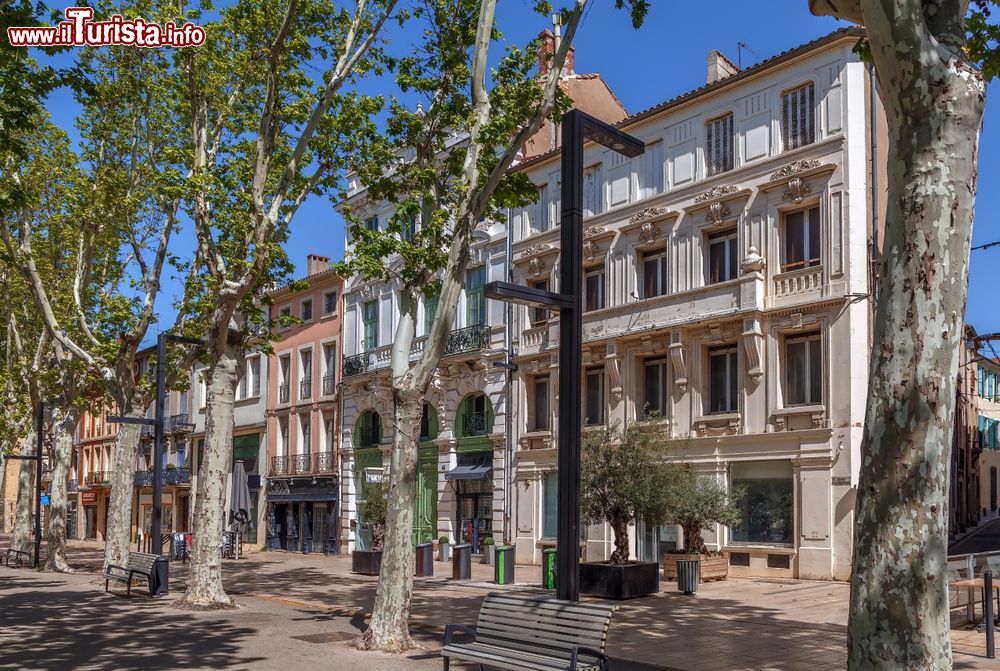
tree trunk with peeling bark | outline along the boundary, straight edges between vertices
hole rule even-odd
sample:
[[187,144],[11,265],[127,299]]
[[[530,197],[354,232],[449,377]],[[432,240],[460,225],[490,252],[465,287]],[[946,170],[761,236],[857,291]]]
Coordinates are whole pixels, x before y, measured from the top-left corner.
[[224,528],[225,481],[232,464],[232,443],[235,391],[239,378],[239,365],[243,353],[228,346],[223,353],[213,355],[214,359],[206,370],[206,424],[201,467],[198,476],[197,496],[193,520],[194,548],[191,557],[187,590],[178,605],[183,608],[198,609],[234,608],[233,599],[226,594],[222,580],[222,537]]
[[[119,427],[114,450],[113,467],[106,528],[104,563],[105,567],[111,564],[122,566],[127,566],[130,549],[135,470],[140,436],[140,426],[122,423]],[[141,418],[143,413],[133,410],[126,412],[126,416]]]
[[78,425],[79,415],[77,410],[71,407],[65,408],[56,407],[53,411],[53,424],[55,435],[53,448],[52,479],[49,492],[50,500],[49,506],[47,539],[48,549],[45,571],[68,573],[73,572],[66,559],[67,486],[66,482],[73,450],[73,441]]
[[888,195],[880,290],[876,311],[871,373],[857,504],[848,647],[849,669],[950,669],[952,665],[946,571],[949,470],[956,377],[962,340],[968,276],[968,262],[976,187],[978,138],[982,122],[985,88],[981,74],[964,58],[966,2],[899,0],[895,2],[814,0],[813,10],[865,23],[886,111],[889,132]]
[[[16,508],[12,542],[12,547],[22,551],[31,551],[33,547],[33,505],[34,499],[36,466],[35,461],[20,459]],[[20,455],[25,456],[35,455],[37,448],[36,430],[33,426],[26,437]]]

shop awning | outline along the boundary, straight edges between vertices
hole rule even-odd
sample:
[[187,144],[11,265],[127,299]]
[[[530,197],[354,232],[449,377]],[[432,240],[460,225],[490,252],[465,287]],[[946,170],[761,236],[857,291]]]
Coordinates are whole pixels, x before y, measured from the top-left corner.
[[474,465],[461,465],[448,471],[445,475],[445,480],[475,480],[488,477],[491,470],[491,466],[483,464],[478,464]]

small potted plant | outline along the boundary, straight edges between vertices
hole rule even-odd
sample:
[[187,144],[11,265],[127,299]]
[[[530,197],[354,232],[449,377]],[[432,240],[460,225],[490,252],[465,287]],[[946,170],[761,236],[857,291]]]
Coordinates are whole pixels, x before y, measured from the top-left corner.
[[360,510],[361,516],[371,533],[372,540],[370,550],[355,550],[352,554],[352,572],[367,575],[379,575],[385,534],[385,527],[387,515],[387,488],[385,483],[365,483],[364,492],[365,499],[362,503]]
[[446,562],[450,560],[449,541],[448,536],[441,535],[438,540],[439,546],[439,561]]
[[496,549],[495,540],[492,536],[488,536],[483,539],[483,564],[494,565],[495,563],[495,553]]
[[669,463],[667,441],[653,421],[635,422],[622,432],[617,423],[585,434],[581,458],[581,510],[587,524],[609,524],[614,532],[614,549],[608,561],[580,563],[580,592],[611,599],[625,599],[649,595],[659,591],[659,567],[657,562],[630,561],[628,527],[639,518],[650,524],[660,524],[667,520],[667,500],[665,493],[678,468]]
[[725,556],[720,552],[708,552],[701,534],[705,528],[715,524],[734,525],[740,521],[740,513],[733,501],[740,499],[740,494],[729,491],[725,485],[709,475],[699,474],[686,468],[679,470],[669,489],[669,518],[682,528],[685,547],[679,552],[665,553],[663,557],[664,578],[677,579],[677,560],[695,560],[699,562],[699,575],[701,580],[725,579],[728,574],[728,566]]

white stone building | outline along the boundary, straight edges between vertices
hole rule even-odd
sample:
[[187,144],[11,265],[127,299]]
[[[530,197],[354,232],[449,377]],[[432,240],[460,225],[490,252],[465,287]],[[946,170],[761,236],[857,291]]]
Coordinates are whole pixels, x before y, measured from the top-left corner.
[[[850,571],[854,508],[867,387],[871,318],[870,245],[878,246],[879,197],[872,190],[871,165],[884,165],[885,139],[880,103],[873,110],[870,72],[852,51],[862,31],[846,28],[741,71],[712,51],[707,85],[630,117],[616,125],[646,142],[645,154],[630,160],[591,142],[585,148],[584,374],[580,397],[588,424],[630,423],[651,410],[661,415],[664,433],[687,440],[683,460],[729,484],[746,487],[741,524],[706,530],[708,547],[727,551],[732,574],[847,579]],[[515,439],[513,512],[517,562],[539,563],[542,549],[555,544],[558,323],[543,312],[518,306],[514,319],[515,373],[512,410]],[[559,254],[559,153],[557,149],[520,165],[540,187],[540,204],[511,213],[514,283],[557,290]],[[680,541],[674,524],[652,529],[641,523],[632,535],[638,555],[651,560]],[[610,553],[610,528],[587,527],[584,559],[604,559]]]

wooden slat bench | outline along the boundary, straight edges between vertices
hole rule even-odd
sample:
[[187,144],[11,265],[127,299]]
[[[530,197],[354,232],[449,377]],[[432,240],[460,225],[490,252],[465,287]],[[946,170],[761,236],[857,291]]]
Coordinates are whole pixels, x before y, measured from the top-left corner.
[[[494,592],[486,596],[481,607],[476,626],[447,625],[442,656],[446,671],[452,658],[488,667],[526,671],[533,670],[608,671],[608,659],[605,653],[607,635],[612,614],[619,607],[608,604],[559,601],[548,596],[527,595],[505,592]],[[452,639],[458,631],[473,635],[474,641],[456,644]]]
[[32,553],[14,548],[8,548],[5,552],[5,565],[9,567],[13,559],[16,568],[20,568],[26,563],[30,565],[33,563]]
[[106,593],[109,587],[110,580],[127,584],[127,594],[130,595],[133,578],[142,577],[147,581],[149,595],[154,596],[154,585],[153,574],[157,555],[138,552],[130,552],[128,566],[109,565],[102,575],[106,581]]

